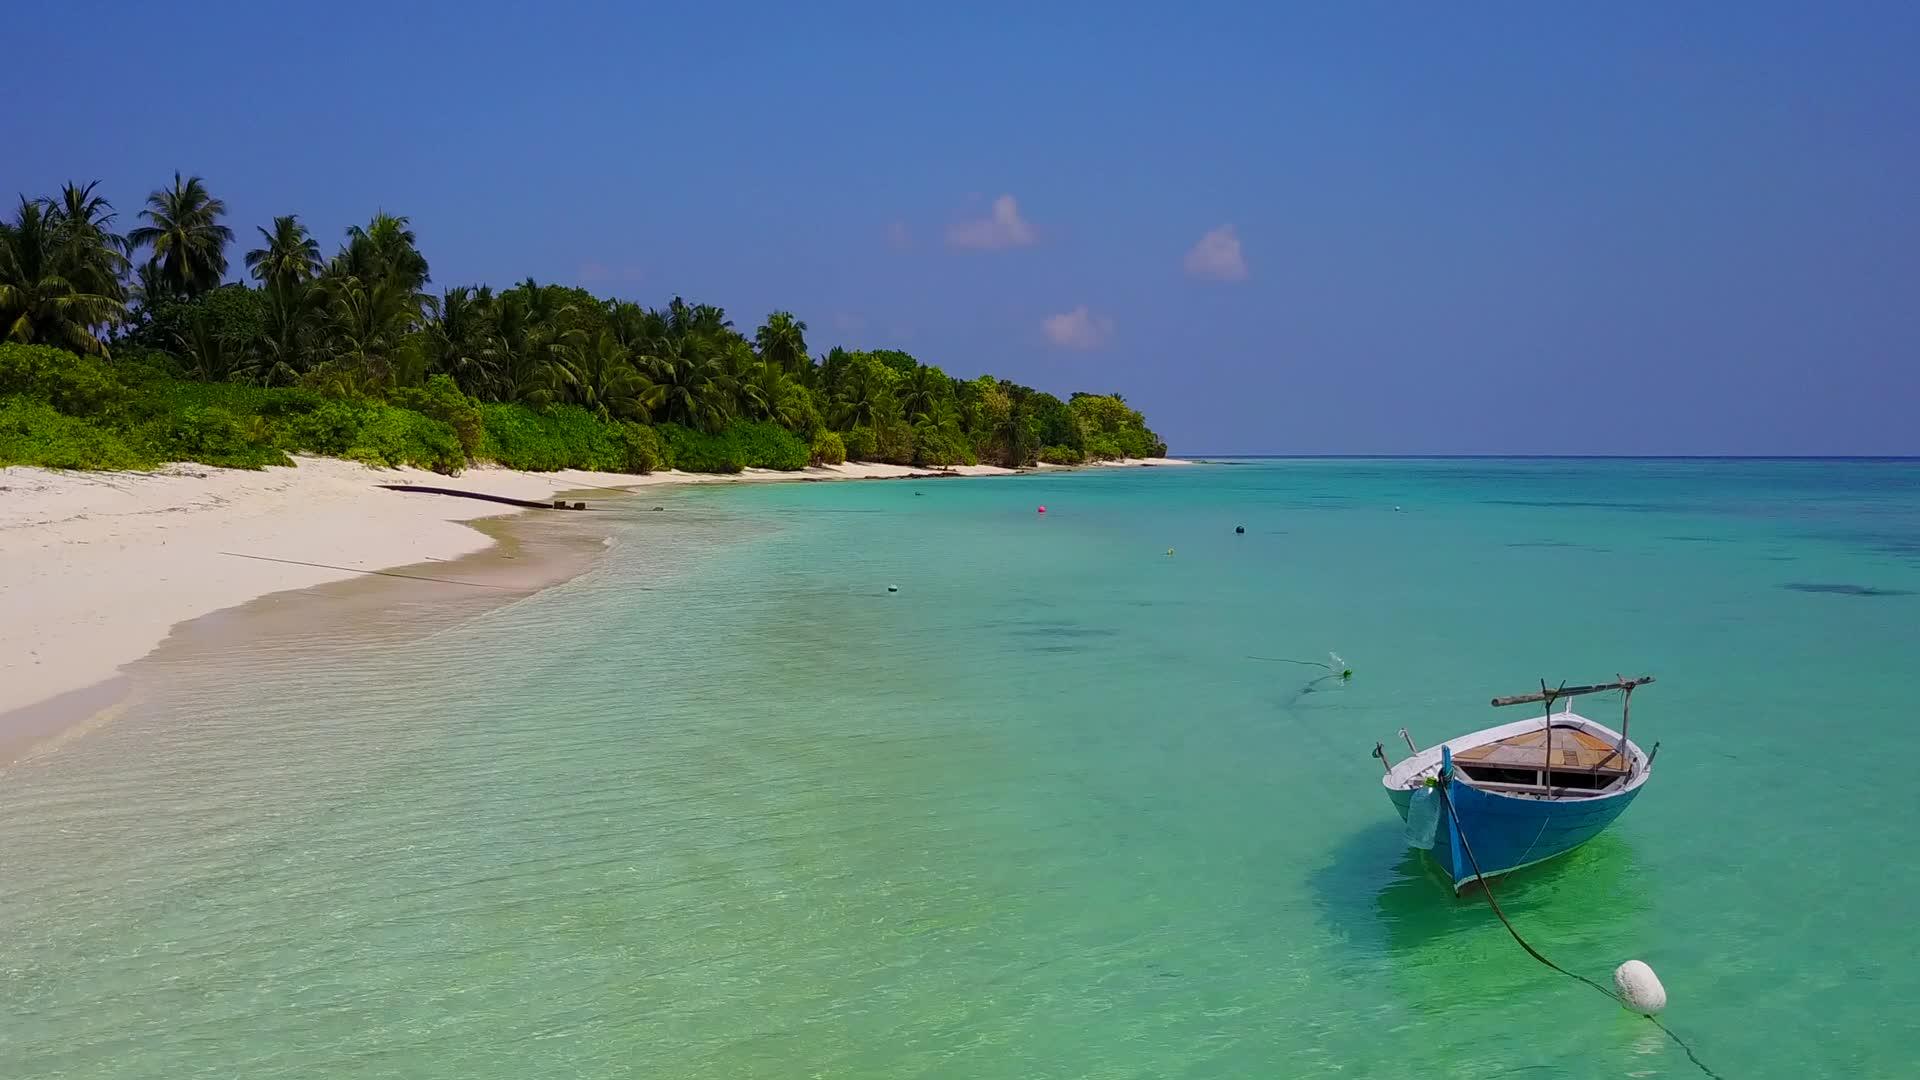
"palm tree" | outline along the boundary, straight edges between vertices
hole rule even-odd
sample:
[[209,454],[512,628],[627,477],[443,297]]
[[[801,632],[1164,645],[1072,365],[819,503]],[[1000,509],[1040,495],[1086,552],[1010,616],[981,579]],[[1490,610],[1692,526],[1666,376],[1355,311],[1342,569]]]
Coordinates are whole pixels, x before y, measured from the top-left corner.
[[317,277],[323,265],[318,243],[294,214],[274,217],[272,229],[257,228],[265,246],[248,251],[243,260],[255,279],[265,284],[301,285]]
[[294,282],[279,281],[266,287],[263,328],[253,347],[254,357],[245,374],[248,381],[268,386],[288,385],[296,381],[312,364],[318,320],[326,294],[323,290]]
[[56,244],[74,282],[82,291],[124,300],[126,293],[124,281],[128,266],[126,238],[112,231],[112,223],[117,216],[108,201],[95,193],[98,180],[82,186],[71,182],[64,184],[60,198],[44,200],[46,215],[56,234]]
[[738,380],[738,394],[742,412],[754,419],[772,419],[780,407],[783,396],[787,395],[791,381],[778,363],[770,360],[763,360],[754,365],[745,378]]
[[746,340],[734,334],[719,341],[713,350],[730,386],[738,388],[757,377],[764,365]]
[[562,366],[572,399],[603,421],[616,418],[642,420],[665,399],[665,393],[635,368],[629,351],[609,328],[590,338],[582,330],[571,333],[562,348]]
[[499,350],[495,347],[495,302],[490,288],[461,286],[448,289],[440,300],[429,298],[427,330],[432,371],[449,374],[463,392],[475,397],[484,397],[492,392],[498,365]]
[[729,333],[733,323],[726,317],[723,309],[707,304],[690,305],[677,295],[670,303],[664,318],[668,334],[673,337],[682,339],[695,336],[717,339]]
[[701,351],[698,342],[669,337],[656,342],[644,362],[649,377],[659,387],[662,415],[665,420],[705,431],[719,431],[732,416],[732,388],[722,365],[712,356]]
[[213,319],[205,308],[194,309],[185,328],[175,334],[172,349],[184,363],[188,374],[198,381],[224,381],[244,371],[244,361],[225,337],[219,333]]
[[607,310],[607,325],[615,334],[620,343],[637,355],[645,351],[650,343],[667,335],[666,323],[660,313],[646,309],[630,301],[610,301]]
[[493,328],[486,345],[493,367],[493,384],[499,401],[545,404],[556,399],[564,388],[565,378],[560,368],[556,337],[552,324],[538,317],[548,306],[535,285],[531,290],[518,286],[503,294],[495,307]]
[[142,309],[151,309],[169,295],[169,291],[161,280],[159,269],[152,261],[141,261],[134,265],[132,284],[128,291],[128,300]]
[[151,223],[133,230],[127,238],[132,247],[150,246],[160,285],[173,296],[192,297],[219,285],[228,267],[224,249],[233,239],[232,230],[217,221],[227,211],[223,201],[210,196],[200,176],[183,180],[176,171],[173,188],[151,192],[141,216]]
[[918,420],[932,415],[938,406],[950,393],[947,377],[939,369],[924,365],[916,368],[912,375],[899,386],[898,397],[908,420]]
[[825,393],[830,398],[837,394],[846,371],[853,361],[854,354],[836,345],[811,368],[811,384]]
[[574,305],[567,299],[565,290],[550,286],[543,286],[530,276],[517,284],[511,291],[520,296],[526,307],[526,316],[530,323],[550,330],[556,342],[563,323],[571,322],[576,313]]
[[373,386],[384,386],[391,380],[401,345],[414,326],[418,313],[419,296],[392,280],[378,280],[370,284],[352,276],[336,282],[330,293],[329,327],[332,349],[337,359]]
[[790,374],[799,374],[804,367],[811,366],[804,336],[808,325],[795,318],[791,312],[779,311],[770,315],[765,323],[756,331],[755,341],[760,357],[765,361],[778,365],[780,369]]
[[841,427],[872,426],[876,423],[876,416],[885,412],[885,408],[892,398],[892,390],[887,370],[866,354],[861,354],[846,366],[839,380],[839,392],[834,401]]
[[1024,395],[1008,395],[1008,408],[1000,414],[991,434],[1004,450],[1005,458],[1002,463],[1010,467],[1020,468],[1032,464],[1038,447],[1033,428],[1030,406]]
[[417,248],[416,237],[410,228],[410,218],[379,212],[366,227],[352,226],[347,230],[348,242],[336,262],[345,272],[369,282],[391,278],[404,290],[417,293],[430,280],[427,261]]
[[0,223],[0,340],[46,344],[81,352],[105,354],[106,350],[97,331],[124,318],[124,307],[116,296],[89,291],[86,286],[92,273],[81,258],[71,258],[63,246],[58,222],[50,218],[43,203],[21,198],[13,223]]

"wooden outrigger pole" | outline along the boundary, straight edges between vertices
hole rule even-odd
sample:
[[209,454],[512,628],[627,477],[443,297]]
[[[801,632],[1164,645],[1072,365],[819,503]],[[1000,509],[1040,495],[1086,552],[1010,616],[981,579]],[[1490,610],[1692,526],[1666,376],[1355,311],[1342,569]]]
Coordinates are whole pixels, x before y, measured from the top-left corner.
[[1636,688],[1654,682],[1654,676],[1644,676],[1630,679],[1617,675],[1615,682],[1571,687],[1562,686],[1550,689],[1542,679],[1541,692],[1493,698],[1490,705],[1498,707],[1537,702],[1546,702],[1544,777],[1548,780],[1547,788],[1551,792],[1552,762],[1552,705],[1557,700],[1568,697],[1613,691],[1622,691],[1624,696],[1620,746],[1610,755],[1594,766],[1595,771],[1615,756],[1626,758],[1630,774],[1633,760],[1626,753],[1631,692]]
[[1632,679],[1621,678],[1609,683],[1549,689],[1543,688],[1542,692],[1502,697],[1496,697],[1491,700],[1491,706],[1498,707],[1537,702],[1551,702],[1561,698],[1620,690],[1627,691],[1656,681],[1651,675]]

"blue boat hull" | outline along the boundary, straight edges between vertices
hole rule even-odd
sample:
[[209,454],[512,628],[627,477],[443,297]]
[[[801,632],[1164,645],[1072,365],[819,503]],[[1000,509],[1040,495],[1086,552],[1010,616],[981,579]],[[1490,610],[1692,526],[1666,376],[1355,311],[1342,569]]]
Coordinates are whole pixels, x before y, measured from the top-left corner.
[[[1600,833],[1630,805],[1640,789],[1637,784],[1620,793],[1588,799],[1527,799],[1483,791],[1456,778],[1448,786],[1448,794],[1459,820],[1458,828],[1443,808],[1439,814],[1438,830],[1429,854],[1453,882],[1456,893],[1476,881],[1474,865],[1488,878],[1566,854]],[[1391,789],[1390,795],[1403,821],[1408,815],[1412,791]]]

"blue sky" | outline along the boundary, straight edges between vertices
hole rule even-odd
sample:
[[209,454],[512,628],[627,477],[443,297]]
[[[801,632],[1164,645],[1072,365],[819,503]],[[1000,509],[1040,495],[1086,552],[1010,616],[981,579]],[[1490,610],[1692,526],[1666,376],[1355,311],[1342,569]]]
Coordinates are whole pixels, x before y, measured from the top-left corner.
[[328,243],[378,208],[412,217],[438,286],[533,277],[660,304],[673,294],[722,305],[748,330],[775,307],[808,321],[813,346],[901,347],[962,376],[990,371],[1050,390],[1122,390],[1179,451],[1920,454],[1920,6],[1909,4],[1044,5],[531,5],[472,0],[461,5],[67,5],[0,69],[0,191],[44,193],[68,178],[100,179],[128,225],[145,194],[179,169],[207,178],[244,242],[273,215],[295,211]]

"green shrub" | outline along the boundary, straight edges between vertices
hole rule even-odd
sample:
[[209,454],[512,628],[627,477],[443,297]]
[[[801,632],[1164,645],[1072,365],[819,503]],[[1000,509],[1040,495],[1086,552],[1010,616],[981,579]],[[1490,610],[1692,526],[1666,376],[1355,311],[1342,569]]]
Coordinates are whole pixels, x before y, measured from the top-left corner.
[[129,446],[116,431],[83,419],[67,416],[48,405],[17,397],[0,397],[0,466],[23,465],[61,469],[114,470],[151,468],[160,463]]
[[529,408],[512,404],[488,404],[480,406],[483,428],[480,456],[509,468],[531,471],[552,471],[567,467],[566,455],[557,435],[541,422],[541,417]]
[[1082,465],[1087,458],[1081,451],[1069,446],[1054,445],[1042,448],[1038,454],[1038,460],[1043,463],[1062,465]]
[[465,456],[471,460],[479,455],[484,437],[484,426],[478,404],[461,392],[450,376],[440,373],[428,379],[424,388],[404,387],[390,393],[392,403],[448,425],[453,429]]
[[508,467],[532,471],[554,471],[567,468],[604,469],[617,457],[604,427],[579,408],[557,408],[537,410],[521,405],[482,405],[483,435],[480,454]]
[[352,442],[341,456],[370,465],[388,467],[411,465],[446,474],[458,473],[467,463],[467,457],[452,427],[412,411],[380,405],[367,406],[367,421],[358,429]]
[[482,437],[474,457],[494,461],[506,467],[531,471],[553,471],[569,468],[599,471],[644,472],[672,466],[671,448],[652,430],[631,422],[603,422],[578,406],[559,406],[536,410],[522,405],[481,405]]
[[870,426],[858,425],[844,435],[844,447],[846,459],[856,461],[877,461],[877,444],[874,431]]
[[977,458],[963,431],[956,424],[938,425],[924,421],[913,429],[914,447],[912,461],[917,465],[941,467],[977,463]]
[[57,410],[70,416],[97,416],[117,411],[125,405],[130,395],[108,362],[94,356],[83,356],[47,346],[0,343],[0,397],[15,395],[50,404]]
[[191,299],[158,298],[150,305],[141,308],[128,332],[128,341],[136,347],[172,351],[197,336],[219,342],[221,347],[235,351],[242,350],[265,330],[267,298],[263,290],[233,282],[207,291]]
[[739,448],[741,459],[747,467],[787,471],[803,469],[809,464],[810,448],[798,435],[775,423],[761,421],[733,425],[722,436]]
[[645,474],[670,466],[666,445],[654,428],[631,422],[620,422],[612,425],[612,437],[622,456],[622,463],[617,466],[618,471],[637,474]]
[[837,433],[830,431],[821,431],[815,438],[810,451],[810,462],[815,465],[841,465],[847,460],[847,449],[842,439]]
[[792,432],[774,423],[761,421],[737,424],[720,433],[705,433],[674,424],[663,424],[657,429],[675,468],[693,472],[736,473],[748,467],[782,470],[798,470],[806,467],[810,457],[808,445]]
[[1165,456],[1166,446],[1145,424],[1143,415],[1113,395],[1074,394],[1068,406],[1079,429],[1085,432],[1083,446],[1087,459],[1096,460],[1129,457]]
[[874,429],[875,445],[873,460],[900,465],[913,464],[915,452],[914,429],[903,421],[897,421],[879,423]]
[[190,461],[223,467],[249,469],[292,464],[285,453],[275,444],[271,427],[263,417],[234,412],[217,405],[189,405],[176,410],[167,410],[139,425],[132,433],[132,441],[145,456],[157,461]]
[[[338,399],[321,399],[302,391],[282,391],[283,397],[278,403],[287,410],[276,415],[275,442],[284,450],[333,457],[345,457],[359,439],[360,430],[371,420],[368,405]],[[312,398],[311,407],[301,412],[294,407],[306,398]]]
[[658,430],[668,449],[675,467],[686,471],[710,473],[738,473],[747,466],[746,456],[738,442],[723,434],[704,433],[675,424],[663,424]]

